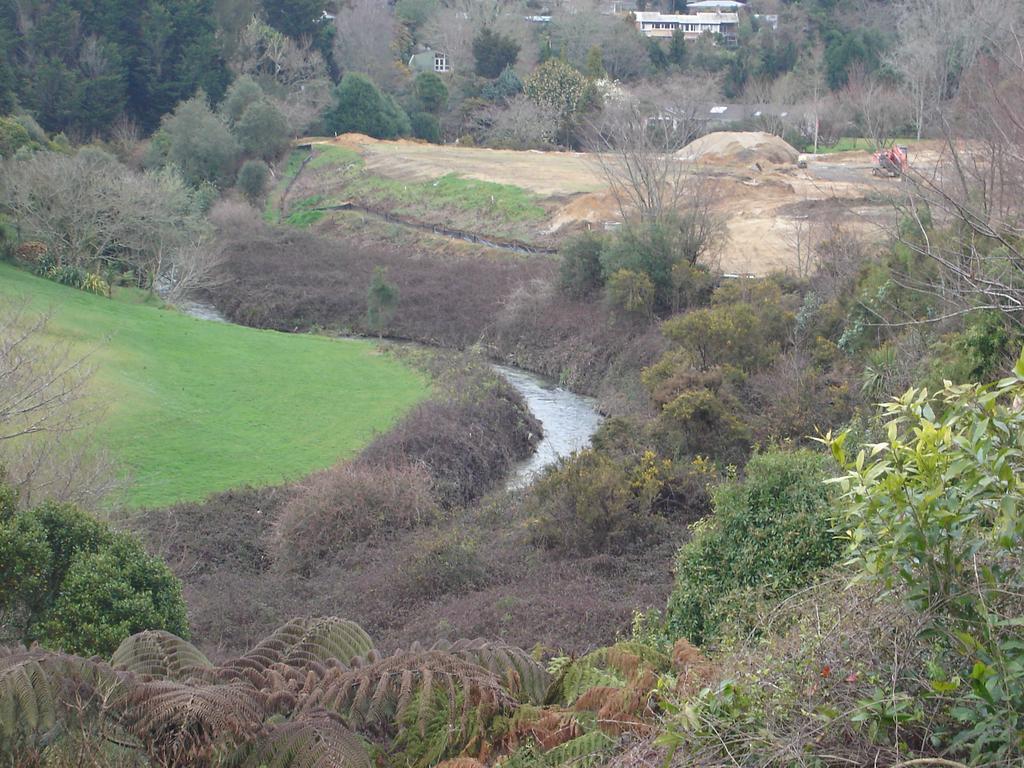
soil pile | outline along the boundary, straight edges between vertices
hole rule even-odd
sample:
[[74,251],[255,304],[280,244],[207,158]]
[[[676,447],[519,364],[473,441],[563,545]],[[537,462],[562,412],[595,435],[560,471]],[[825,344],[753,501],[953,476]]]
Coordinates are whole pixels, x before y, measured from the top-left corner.
[[725,164],[743,164],[748,165],[757,163],[787,164],[796,162],[799,154],[796,149],[779,137],[763,132],[715,132],[697,139],[680,150],[676,155],[681,159],[706,163]]

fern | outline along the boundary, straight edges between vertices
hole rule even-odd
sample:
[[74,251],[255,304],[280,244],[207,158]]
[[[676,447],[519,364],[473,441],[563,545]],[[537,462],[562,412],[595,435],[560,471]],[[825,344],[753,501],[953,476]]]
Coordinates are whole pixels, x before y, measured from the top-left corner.
[[545,668],[522,649],[501,642],[477,639],[475,640],[460,640],[454,643],[440,641],[433,646],[433,650],[441,650],[469,661],[487,669],[505,680],[506,687],[524,703],[542,704],[551,683],[551,676]]
[[[485,717],[515,707],[514,699],[497,676],[483,667],[442,651],[423,651],[419,652],[402,652],[341,674],[335,681],[329,681],[320,694],[311,697],[311,701],[339,713],[354,727],[402,720],[417,691],[439,688],[447,695],[452,727],[465,728],[472,713]],[[430,707],[433,697],[420,697],[418,701],[417,722],[422,731],[431,714]],[[460,690],[463,694],[458,723],[454,722],[456,703]]]
[[128,637],[122,642],[112,656],[111,665],[116,669],[125,670],[144,677],[178,680],[183,680],[198,669],[212,667],[208,659],[189,642],[163,630],[147,630]]
[[311,619],[293,619],[280,627],[259,643],[242,657],[224,665],[224,669],[247,668],[261,669],[282,663],[298,667],[327,662],[333,659],[347,666],[355,659],[372,655],[373,643],[365,631],[357,623],[333,617]]
[[[420,768],[435,765],[445,759],[480,746],[488,720],[478,714],[467,721],[466,727],[462,727],[462,720],[458,715],[463,706],[465,694],[462,690],[457,691],[453,708],[445,691],[436,686],[429,690],[423,689],[418,690],[400,720],[395,746],[402,754],[401,764]],[[422,712],[426,712],[426,720],[420,721]]]
[[82,717],[98,716],[101,707],[112,701],[121,702],[126,690],[121,679],[108,665],[89,659],[38,650],[18,650],[0,649],[0,753],[17,750],[40,741],[57,728],[66,711],[65,694],[72,694],[77,710]]
[[225,767],[248,768],[372,768],[371,761],[365,747],[359,737],[343,725],[337,716],[322,710],[307,712],[293,720],[270,725],[260,737],[244,745],[225,761]]
[[598,729],[580,736],[550,750],[543,755],[544,765],[550,768],[560,768],[564,766],[573,766],[573,768],[588,768],[601,762],[605,754],[616,744],[615,740],[609,737]]

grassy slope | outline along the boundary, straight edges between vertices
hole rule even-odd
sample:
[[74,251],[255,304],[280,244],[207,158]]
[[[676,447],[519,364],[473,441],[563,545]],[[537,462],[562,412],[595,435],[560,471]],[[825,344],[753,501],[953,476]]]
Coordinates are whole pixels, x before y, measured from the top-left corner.
[[[317,146],[314,157],[303,172],[316,177],[323,194],[290,198],[287,221],[294,226],[306,226],[320,220],[325,214],[311,209],[336,204],[344,200],[354,200],[426,223],[444,223],[458,228],[529,240],[534,228],[545,219],[546,214],[539,197],[519,187],[466,178],[450,173],[433,180],[401,181],[378,176],[368,171],[359,153],[343,147]],[[265,217],[272,222],[277,213],[270,208],[277,205],[283,190],[297,170],[294,153],[273,192]]]
[[0,263],[0,297],[26,296],[35,311],[52,310],[50,331],[82,353],[93,348],[94,391],[107,406],[96,437],[132,475],[127,501],[133,506],[151,506],[201,498],[211,492],[245,484],[267,484],[298,477],[354,453],[378,431],[385,429],[429,391],[422,377],[393,360],[379,355],[371,343],[275,333],[203,321],[138,303],[96,297],[46,281]]

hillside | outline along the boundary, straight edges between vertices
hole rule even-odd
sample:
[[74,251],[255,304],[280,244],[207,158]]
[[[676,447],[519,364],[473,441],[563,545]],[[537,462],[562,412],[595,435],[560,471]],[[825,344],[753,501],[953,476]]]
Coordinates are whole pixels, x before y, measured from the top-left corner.
[[210,493],[247,484],[262,485],[297,478],[355,452],[427,394],[428,388],[420,375],[376,351],[371,343],[255,330],[195,319],[139,302],[141,294],[126,293],[110,300],[67,288],[0,264],[0,300],[27,301],[30,310],[52,313],[48,331],[57,343],[72,343],[74,354],[88,354],[95,373],[90,385],[93,398],[103,411],[95,436],[128,475],[127,502],[136,508],[200,499]]
[[[500,150],[448,145],[442,146],[405,140],[385,141],[350,133],[336,139],[311,139],[311,151],[298,150],[272,198],[267,214],[298,225],[318,225],[325,230],[357,230],[366,223],[345,222],[340,208],[393,217],[416,226],[443,227],[484,235],[493,241],[509,240],[552,249],[571,234],[589,228],[602,230],[622,219],[599,162],[583,153]],[[810,217],[871,234],[891,218],[891,197],[899,189],[892,181],[871,176],[871,153],[860,151],[818,157],[802,169],[795,164],[796,151],[777,137],[769,148],[758,133],[711,134],[680,151],[681,161],[693,161],[694,172],[706,178],[716,198],[712,209],[726,221],[730,244],[721,257],[724,271],[764,275],[773,270],[797,270],[794,242]],[[933,146],[915,146],[914,163],[924,172],[937,162]]]

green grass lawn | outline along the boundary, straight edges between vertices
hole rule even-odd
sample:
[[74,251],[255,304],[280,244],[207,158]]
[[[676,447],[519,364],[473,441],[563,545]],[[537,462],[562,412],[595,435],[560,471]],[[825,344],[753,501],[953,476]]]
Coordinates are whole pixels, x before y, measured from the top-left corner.
[[126,503],[134,507],[165,505],[176,501],[200,499],[209,493],[245,484],[264,485],[297,478],[357,452],[376,433],[387,429],[409,408],[428,394],[430,386],[420,374],[379,353],[373,343],[262,331],[200,320],[144,303],[139,292],[124,292],[112,300],[67,288],[0,263],[0,298],[26,297],[33,310],[52,312],[49,332],[81,354],[90,350],[94,376],[90,384],[91,394],[105,405],[95,436],[129,474]]

